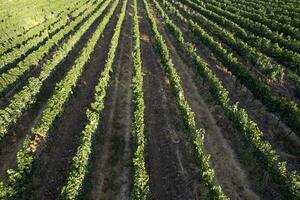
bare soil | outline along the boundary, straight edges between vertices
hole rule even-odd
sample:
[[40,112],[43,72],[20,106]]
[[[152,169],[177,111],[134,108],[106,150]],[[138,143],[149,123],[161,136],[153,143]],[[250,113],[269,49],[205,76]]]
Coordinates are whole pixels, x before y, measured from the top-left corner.
[[[100,74],[103,71],[111,37],[112,37],[117,18],[115,15],[108,24],[106,28],[103,36],[98,42],[96,49],[93,53],[89,62],[86,66],[81,78],[79,84],[75,89],[75,92],[69,101],[60,120],[57,123],[53,131],[53,137],[47,142],[47,146],[42,150],[36,161],[34,173],[32,178],[31,199],[57,199],[60,193],[61,188],[68,174],[69,165],[78,145],[79,137],[86,121],[86,116],[85,112],[87,107],[93,102],[94,93],[94,89],[99,80]],[[118,13],[120,10],[120,6],[115,12]]]
[[150,29],[150,25],[147,20],[145,10],[139,1],[140,29],[142,41],[141,43],[142,65],[145,76],[144,77],[145,111],[145,132],[147,140],[146,151],[146,164],[150,178],[151,199],[200,199],[204,197],[207,189],[201,184],[200,173],[198,168],[193,160],[193,153],[190,141],[189,133],[185,130],[185,126],[180,111],[177,106],[175,97],[172,93],[168,79],[165,76],[164,71],[160,63],[159,56],[155,51],[152,38],[153,36]]
[[[196,115],[196,123],[206,130],[204,149],[207,154],[211,156],[211,167],[215,170],[217,183],[221,185],[225,193],[232,199],[259,199],[259,196],[252,191],[247,175],[241,166],[234,152],[227,141],[223,136],[223,132],[228,131],[217,125],[217,121],[211,112],[210,108],[215,106],[206,103],[203,96],[208,94],[203,92],[204,85],[198,84],[192,80],[196,77],[192,69],[185,64],[186,62],[182,60],[171,40],[171,39],[161,24],[160,29],[161,33],[163,34],[169,48],[175,67],[181,78],[181,82],[184,89],[187,100],[193,111]],[[233,134],[229,132],[228,134]]]
[[[285,70],[285,75],[282,81],[272,81],[268,79],[265,75],[261,73],[259,69],[256,68],[250,60],[243,57],[241,57],[240,53],[229,46],[223,42],[221,38],[215,34],[214,35],[214,30],[209,27],[202,25],[200,21],[196,21],[200,27],[208,33],[212,35],[213,35],[214,40],[218,42],[226,49],[234,55],[243,66],[247,68],[250,73],[258,79],[263,82],[270,87],[272,92],[277,95],[286,97],[288,99],[298,104],[299,107],[300,103],[299,99],[295,96],[294,91],[294,85],[293,81],[288,78],[291,74],[290,70],[286,69]],[[183,15],[187,18],[191,18],[181,9],[179,9]],[[270,57],[273,63],[279,64],[274,60],[274,59]],[[232,31],[228,30],[226,30],[230,33]],[[226,27],[219,26],[221,27],[226,29]],[[238,41],[240,41],[240,38],[237,38]],[[259,52],[263,54],[263,53],[257,50]]]
[[[201,179],[199,166],[194,161],[191,133],[187,129],[176,99],[155,44],[149,22],[142,1],[138,1],[141,44],[142,68],[144,74],[145,126],[146,145],[145,150],[146,169],[149,175],[150,200],[195,200],[206,199],[207,190]],[[211,95],[207,84],[200,76],[190,58],[178,47],[174,38],[168,31],[158,13],[154,8],[158,28],[165,40],[173,62],[181,81],[185,96],[195,116],[197,127],[205,129],[204,153],[210,157],[210,166],[215,172],[215,183],[221,186],[224,192],[230,199],[241,200],[254,200],[263,199],[285,200],[281,187],[274,182],[271,175],[263,165],[254,147],[226,116],[222,108]],[[130,200],[133,181],[132,159],[134,148],[134,142],[132,136],[134,107],[132,87],[133,69],[132,55],[133,47],[133,1],[129,0],[124,23],[122,28],[110,82],[103,110],[100,114],[99,126],[93,138],[92,151],[89,162],[88,170],[79,199],[104,200]],[[28,179],[29,186],[21,199],[59,199],[60,192],[68,174],[72,158],[79,144],[80,135],[87,121],[85,112],[94,100],[94,90],[104,66],[110,43],[123,1],[120,1],[115,13],[98,42],[72,95],[64,107],[64,111],[56,121],[50,132],[48,140],[40,144],[33,170]],[[263,139],[269,142],[287,164],[288,170],[300,171],[300,139],[293,133],[289,135],[290,129],[253,96],[251,92],[239,82],[236,78],[195,35],[164,8],[160,2],[160,4],[183,32],[186,41],[196,44],[197,52],[221,81],[224,87],[228,90],[232,103],[239,102],[239,106],[245,109],[252,120],[256,122],[264,134]],[[59,64],[51,76],[45,82],[35,104],[31,106],[9,130],[4,139],[0,141],[0,181],[7,181],[7,168],[16,168],[16,154],[22,147],[25,136],[31,134],[31,128],[35,126],[53,93],[57,83],[63,79],[71,68],[89,39],[111,6],[112,1],[103,14],[97,18],[90,28],[83,36],[64,61]],[[19,91],[30,76],[38,76],[45,61],[51,57],[58,47],[70,37],[66,36],[44,59],[39,67],[28,72],[17,85],[0,98],[0,108],[4,108],[15,93]],[[274,93],[286,96],[294,100],[292,84],[286,75],[283,84],[268,82]],[[238,56],[237,52],[232,52],[252,74],[263,79],[249,61]],[[72,34],[78,30],[83,22],[70,33]],[[147,0],[151,4],[154,9],[153,1]],[[224,45],[227,50],[232,51],[228,46]]]
[[131,3],[128,1],[126,18],[123,26],[119,42],[119,46],[117,52],[116,60],[114,64],[114,72],[112,75],[112,81],[105,102],[104,110],[101,115],[100,127],[99,127],[93,146],[92,155],[90,161],[90,170],[86,179],[85,190],[82,195],[82,199],[109,199],[129,200],[133,174],[130,165],[132,158],[131,137],[133,118],[133,110],[131,84],[133,70],[133,65],[131,57],[132,47],[132,19],[133,11]]
[[[188,91],[186,96],[194,95],[193,92],[189,92],[192,84],[190,83],[184,84],[191,76],[200,94],[206,94],[202,96],[206,103],[210,112],[214,117],[218,127],[222,129],[223,136],[234,152],[236,158],[241,165],[240,166],[246,175],[248,184],[250,187],[241,187],[240,191],[246,190],[248,195],[249,189],[251,195],[251,187],[255,194],[261,197],[277,199],[284,199],[278,192],[279,186],[273,183],[269,173],[267,173],[263,167],[259,165],[261,161],[256,157],[254,149],[247,143],[245,139],[233,126],[231,122],[227,120],[220,106],[214,104],[214,99],[210,95],[207,87],[203,85],[203,81],[197,73],[195,68],[189,59],[187,55],[183,55],[181,51],[177,51],[177,53],[181,58],[190,68],[189,76],[185,76],[179,67],[178,72],[182,78],[182,84],[184,85],[184,89]],[[221,64],[217,62],[213,55],[202,43],[198,42],[197,48],[200,56],[209,64],[214,72],[214,68],[218,68]],[[208,137],[211,137],[211,134],[207,134],[205,147],[208,153],[211,153],[207,150],[212,145],[218,145],[214,142],[212,143],[208,143]],[[184,30],[186,35],[191,36],[188,38],[193,38],[191,34],[185,26],[177,22],[176,22],[182,30]],[[202,125],[208,130],[211,129],[212,125],[207,126],[208,121]],[[214,159],[212,155],[212,165],[214,160],[218,160],[222,157],[217,154]],[[178,55],[173,56],[173,60],[178,60]],[[239,89],[234,86],[235,81],[232,81],[233,85],[232,89]],[[189,103],[193,108],[193,102]],[[253,195],[247,196],[251,199]],[[174,40],[172,40],[173,44],[176,44]],[[208,120],[203,117],[203,121]],[[214,170],[217,167],[213,165]],[[198,114],[196,111],[196,118]],[[240,197],[246,198],[242,196],[237,196]],[[194,38],[193,42],[196,42]],[[221,76],[219,78],[223,80]],[[223,166],[225,163],[221,163]],[[217,140],[219,144],[219,140]],[[218,181],[218,173],[217,176]]]
[[[26,135],[30,133],[31,128],[36,124],[38,120],[41,116],[43,110],[47,104],[48,99],[52,96],[57,82],[58,82],[64,78],[68,71],[74,64],[75,58],[79,56],[81,51],[85,45],[88,40],[91,36],[100,22],[105,13],[98,17],[89,30],[86,32],[67,57],[57,68],[51,77],[46,80],[43,86],[40,94],[38,95],[36,103],[27,111],[20,118],[15,125],[11,127],[6,136],[1,142],[0,153],[0,169],[1,179],[8,175],[4,172],[9,168],[15,168],[16,164],[16,154],[21,148]],[[99,45],[97,48],[99,52],[103,51]]]
[[273,148],[280,154],[283,159],[287,161],[288,167],[291,170],[300,170],[300,161],[298,156],[300,148],[300,141],[294,133],[289,134],[290,130],[287,126],[272,113],[268,111],[266,107],[258,100],[257,100],[247,88],[240,84],[234,75],[224,67],[222,63],[217,60],[212,52],[208,48],[205,44],[201,43],[189,30],[186,25],[180,23],[173,17],[175,22],[181,29],[184,32],[186,40],[195,43],[199,54],[210,66],[212,70],[222,82],[224,87],[229,91],[230,97],[233,103],[238,102],[240,106],[246,109],[251,119],[255,121],[264,134],[264,139],[272,144]]

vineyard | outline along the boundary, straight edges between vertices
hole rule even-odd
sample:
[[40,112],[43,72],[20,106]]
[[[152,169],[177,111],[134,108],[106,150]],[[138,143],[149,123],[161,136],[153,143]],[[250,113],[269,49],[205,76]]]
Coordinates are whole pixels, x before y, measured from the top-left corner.
[[0,199],[41,200],[110,199],[123,200],[200,200],[204,199],[217,200],[300,200],[300,0],[72,0],[0,0]]

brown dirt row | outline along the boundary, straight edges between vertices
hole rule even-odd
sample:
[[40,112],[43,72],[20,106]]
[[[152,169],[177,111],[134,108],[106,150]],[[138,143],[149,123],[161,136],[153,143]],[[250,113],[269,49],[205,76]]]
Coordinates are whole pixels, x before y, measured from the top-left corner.
[[14,168],[16,164],[16,154],[21,148],[26,135],[30,133],[31,128],[36,124],[38,120],[41,116],[43,110],[47,104],[48,99],[53,95],[54,89],[57,83],[64,78],[67,73],[73,65],[75,60],[74,58],[78,57],[81,51],[90,37],[93,33],[105,14],[106,10],[100,17],[96,19],[89,30],[88,30],[74,47],[65,60],[57,67],[52,76],[47,79],[44,84],[39,95],[37,97],[36,104],[32,105],[30,109],[25,112],[9,130],[5,138],[1,140],[0,145],[0,177],[2,181],[7,177],[6,169],[10,168]]
[[[251,119],[252,119],[258,124],[259,128],[263,131],[265,140],[270,141],[274,149],[277,150],[284,160],[288,161],[288,167],[291,169],[296,169],[298,163],[295,150],[296,149],[291,140],[276,140],[274,134],[276,123],[273,118],[273,115],[264,110],[263,105],[258,101],[250,102],[253,98],[252,94],[247,92],[246,88],[236,88],[235,83],[236,79],[226,79],[226,77],[230,76],[227,71],[223,71],[223,73],[216,73],[216,72],[222,64],[212,59],[213,55],[209,53],[208,49],[201,45],[201,50],[199,50],[201,56],[206,55],[205,61],[208,61],[209,65],[220,79],[225,87],[230,93],[231,99],[235,102],[239,102],[239,105],[246,109]],[[279,200],[278,186],[272,183],[270,177],[271,175],[262,167],[260,167],[260,160],[256,156],[253,147],[250,147],[241,133],[234,128],[232,122],[224,118],[224,112],[221,108],[215,107],[217,108],[211,108],[211,112],[216,112],[215,116],[219,124],[230,130],[233,134],[225,134],[228,132],[223,132],[224,136],[231,145],[240,161],[243,165],[244,170],[246,170],[252,186],[264,198],[273,198],[277,197]],[[288,133],[288,131],[283,124],[279,122],[277,133],[279,135]],[[267,137],[273,136],[272,140]],[[290,152],[295,154],[291,156]],[[267,116],[269,118],[262,118]],[[287,153],[281,154],[284,152],[289,152]],[[201,84],[200,80],[198,84]],[[212,98],[210,101],[214,101]]]
[[163,35],[169,48],[173,62],[177,71],[181,78],[181,82],[185,92],[185,95],[189,104],[196,115],[196,120],[197,124],[206,129],[205,146],[205,152],[211,156],[211,166],[215,169],[216,175],[217,183],[221,185],[225,193],[232,199],[259,199],[259,196],[253,192],[246,173],[242,167],[230,145],[223,135],[224,132],[229,132],[226,134],[233,134],[223,127],[217,125],[217,121],[210,110],[216,106],[213,104],[209,104],[204,100],[208,100],[204,96],[210,95],[203,92],[204,87],[200,84],[196,83],[193,79],[197,78],[192,69],[186,65],[186,61],[182,60],[183,55],[179,55],[173,43],[174,43],[164,28],[162,21],[159,17],[158,12],[156,12],[157,20],[160,21],[160,31]]
[[[184,74],[179,67],[178,71],[182,77],[183,84],[192,77],[194,84],[198,89],[199,93],[201,94],[207,105],[209,110],[215,119],[218,127],[221,128],[223,137],[224,137],[235,155],[235,157],[241,165],[242,170],[245,173],[251,188],[258,194],[256,195],[266,198],[275,198],[279,199],[282,198],[278,192],[278,186],[271,182],[270,175],[265,170],[259,166],[260,161],[256,157],[253,150],[238,131],[234,128],[231,122],[227,120],[220,106],[214,105],[215,100],[210,95],[207,87],[202,85],[202,80],[197,73],[190,60],[187,59],[188,57],[177,50],[184,63],[191,67],[185,71],[188,71],[190,76]],[[217,68],[217,65],[220,65],[213,56],[213,54],[202,44],[197,46],[199,53],[205,61],[209,64],[212,69]],[[215,139],[209,142],[209,138],[213,138],[212,134],[207,134],[205,146],[208,153],[221,141]],[[182,30],[185,30],[186,34],[192,38],[194,43],[196,42],[195,38],[189,33],[188,35],[187,29],[184,25],[177,23]],[[203,116],[202,122],[204,127],[207,128],[209,133],[212,127],[209,122],[204,124],[203,121],[207,121],[206,117]],[[240,189],[237,194],[246,190],[246,194],[248,194],[248,186],[239,188],[237,184],[235,183],[235,187],[230,187],[231,188],[238,188]],[[219,160],[224,157],[218,154],[214,157],[212,153],[212,163],[221,161]],[[188,91],[186,95],[191,96],[190,92],[193,84],[187,83],[184,89]],[[227,161],[219,164],[216,169],[218,180],[218,173],[219,167],[223,168]],[[178,56],[174,56],[173,59],[178,60]],[[237,198],[245,198],[245,196],[237,196]],[[247,196],[248,198],[252,199],[253,195]],[[232,179],[236,182],[240,181]],[[174,45],[176,43],[172,40]],[[197,111],[196,116],[199,114]],[[213,165],[215,169],[215,164],[213,164]]]
[[232,74],[225,68],[221,62],[216,59],[213,53],[209,50],[207,46],[200,41],[188,30],[187,26],[180,23],[174,18],[175,23],[183,30],[187,40],[191,41],[195,44],[197,44],[197,51],[202,58],[210,65],[212,70],[223,83],[226,89],[229,91],[232,102],[239,102],[239,105],[246,109],[251,119],[255,121],[264,134],[264,139],[268,141],[272,144],[273,148],[277,150],[284,160],[286,160],[288,164],[288,168],[296,170],[300,168],[300,161],[298,156],[299,152],[300,141],[294,133],[286,137],[283,136],[287,135],[290,131],[290,129],[276,117],[273,113],[269,112],[265,106],[259,101],[254,98],[252,94],[247,88],[240,84]]
[[120,11],[121,5],[119,4],[114,16],[107,25],[103,35],[98,42],[89,62],[86,65],[78,86],[74,90],[75,92],[65,107],[63,115],[57,122],[52,132],[53,137],[49,140],[38,156],[35,165],[34,173],[32,179],[32,185],[30,199],[57,199],[68,173],[69,165],[78,145],[80,134],[84,127],[86,120],[86,110],[93,101],[95,87],[98,82],[101,73],[105,64],[110,41],[113,34],[115,25],[117,20],[117,16]]
[[[251,61],[246,59],[239,56],[238,52],[234,51],[230,47],[226,45],[218,39],[215,37],[213,38],[223,44],[221,45],[227,49],[228,49],[232,50],[231,52],[233,53],[244,66],[248,68],[249,72],[266,83],[271,89],[274,93],[280,96],[284,96],[298,104],[298,106],[300,106],[300,102],[299,98],[296,97],[294,93],[294,85],[293,81],[289,79],[289,75],[291,74],[287,67],[283,66],[286,70],[285,71],[285,75],[282,83],[278,81],[268,81],[266,77],[261,73],[252,65]],[[275,63],[278,63],[275,59],[266,55],[268,57]],[[232,32],[226,27],[220,26],[225,29],[229,32]],[[259,52],[263,53],[257,49],[255,49]],[[202,27],[206,30],[208,30],[209,29]],[[213,32],[209,31],[207,31],[211,33]],[[201,22],[199,25],[201,26]]]
[[[222,44],[223,48],[224,48],[233,54],[238,60],[241,63],[247,68],[250,73],[258,79],[262,81],[271,88],[271,91],[280,96],[284,96],[298,104],[298,106],[300,105],[300,101],[296,96],[295,98],[294,89],[294,83],[287,77],[289,77],[291,73],[286,67],[285,74],[285,75],[282,82],[278,81],[269,81],[265,75],[260,72],[260,70],[255,67],[250,60],[240,56],[239,52],[238,52],[223,42],[222,42],[220,38],[214,35],[214,31],[209,28],[207,28],[200,23],[198,23],[199,27],[200,25],[204,30],[213,35],[214,40]],[[183,16],[190,18],[185,12],[182,12]],[[274,63],[277,63],[273,58],[269,57]],[[219,26],[221,27],[226,29],[226,27]],[[230,29],[226,31],[230,32]],[[256,49],[259,53],[260,51]],[[237,40],[241,41],[240,39]],[[263,54],[265,53],[260,52]]]
[[191,145],[191,139],[189,133],[186,131],[183,119],[176,103],[176,99],[172,93],[169,82],[165,75],[161,65],[158,53],[154,49],[152,37],[153,37],[144,8],[139,1],[138,7],[140,19],[141,44],[142,64],[145,76],[144,76],[145,110],[145,134],[147,139],[146,152],[146,165],[150,178],[149,185],[150,183],[151,199],[200,199],[205,197],[206,189],[201,183],[199,168],[193,161],[193,151]]
[[123,200],[130,199],[130,194],[133,174],[130,165],[132,158],[131,139],[131,135],[133,119],[133,111],[131,83],[133,72],[132,70],[133,66],[131,57],[132,47],[132,18],[133,14],[132,3],[133,2],[129,1],[127,7],[126,15],[119,42],[116,59],[111,79],[112,79],[105,103],[104,109],[101,115],[100,126],[97,132],[94,140],[92,153],[90,161],[90,169],[85,182],[85,189],[82,195],[82,199],[117,199]]
[[282,158],[288,162],[288,168],[295,170],[299,169],[300,163],[300,158],[296,156],[299,154],[300,141],[294,133],[288,135],[291,130],[280,120],[272,113],[258,100],[254,97],[252,93],[245,87],[239,83],[235,76],[230,73],[223,65],[223,64],[213,58],[212,60],[208,57],[213,57],[212,53],[200,42],[198,42],[200,48],[205,49],[205,51],[201,51],[201,55],[208,58],[215,67],[213,70],[221,81],[225,84],[223,84],[230,93],[230,95],[232,102],[238,102],[241,107],[245,108],[251,119],[255,121],[258,125],[260,129],[264,134],[263,137],[266,141],[270,142],[275,150],[280,154],[281,154]]

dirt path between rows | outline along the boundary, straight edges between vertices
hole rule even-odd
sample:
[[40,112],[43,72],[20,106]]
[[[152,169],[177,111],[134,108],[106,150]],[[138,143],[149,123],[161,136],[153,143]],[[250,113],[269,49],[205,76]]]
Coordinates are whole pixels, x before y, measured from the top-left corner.
[[146,164],[150,179],[150,185],[151,199],[181,199],[199,199],[204,198],[206,192],[205,188],[201,183],[199,174],[199,170],[193,160],[190,134],[186,132],[183,119],[177,106],[175,98],[171,91],[169,81],[165,78],[163,70],[160,64],[159,57],[153,46],[152,35],[145,11],[140,1],[139,3],[140,29],[142,42],[141,43],[142,64],[145,75],[144,78],[145,108],[145,132],[147,140],[146,151]]
[[74,64],[75,58],[77,58],[82,50],[86,43],[93,33],[106,12],[106,11],[97,18],[90,28],[82,37],[74,47],[63,62],[58,66],[51,76],[45,82],[41,89],[41,92],[38,94],[36,102],[30,109],[26,111],[8,131],[5,137],[1,140],[0,145],[0,176],[1,180],[5,180],[7,176],[6,169],[11,168],[15,168],[16,164],[16,154],[21,148],[26,135],[30,133],[31,128],[35,125],[41,116],[43,110],[47,104],[48,99],[53,95],[54,89],[57,83],[64,78],[67,73],[71,68]]
[[[113,34],[115,25],[117,20],[117,17],[113,17],[107,25],[103,35],[96,45],[96,49],[92,54],[90,61],[86,65],[78,86],[74,89],[74,93],[66,106],[63,114],[53,131],[53,137],[48,142],[37,159],[32,180],[31,196],[30,199],[57,199],[60,193],[61,189],[68,174],[69,165],[78,145],[79,138],[80,134],[83,129],[86,122],[86,116],[85,112],[87,108],[94,100],[94,90],[104,66],[111,38]],[[118,8],[115,12],[115,16],[120,12],[120,4]]]
[[[210,65],[211,69],[217,76],[222,82],[224,86],[229,92],[230,97],[233,103],[238,102],[240,106],[246,109],[248,113],[250,118],[255,121],[263,132],[264,139],[270,142],[275,150],[279,153],[284,160],[287,161],[287,165],[289,170],[300,170],[300,157],[298,156],[300,152],[300,139],[293,133],[289,135],[290,129],[272,113],[268,111],[266,107],[258,100],[254,98],[251,92],[245,87],[240,84],[232,74],[232,73],[225,68],[220,61],[217,60],[212,52],[208,48],[205,44],[201,43],[198,38],[191,33],[186,25],[184,25],[176,20],[174,20],[179,27],[183,30],[184,34],[188,40],[193,42],[197,46],[197,51],[202,58]],[[177,19],[176,17],[172,17],[173,19]],[[170,14],[169,12],[166,13]]]
[[[175,63],[179,64],[179,66],[184,65],[179,63],[185,62],[187,66],[181,68],[177,67],[182,78],[182,81],[189,101],[199,101],[199,97],[196,98],[194,93],[199,93],[203,100],[204,100],[208,110],[205,112],[210,112],[214,119],[213,121],[209,120],[210,117],[205,115],[201,116],[197,116],[199,112],[196,112],[196,117],[201,119],[200,124],[203,123],[203,127],[207,129],[207,134],[205,142],[205,150],[212,155],[212,162],[213,166],[216,170],[218,180],[218,168],[227,167],[231,166],[224,161],[224,163],[221,162],[215,166],[214,162],[218,162],[219,159],[223,159],[223,153],[227,152],[234,155],[231,157],[238,163],[237,167],[242,169],[240,170],[241,180],[245,180],[246,186],[240,188],[237,186],[241,184],[240,180],[232,180],[233,186],[223,188],[235,188],[236,195],[243,194],[250,198],[259,196],[260,197],[273,199],[274,198],[283,199],[279,192],[279,186],[274,183],[265,169],[259,165],[259,159],[255,156],[253,147],[249,146],[245,139],[233,126],[232,122],[225,117],[223,109],[219,106],[215,105],[215,100],[210,95],[206,84],[203,85],[202,79],[198,74],[194,65],[187,55],[183,54],[181,51],[177,51],[173,57]],[[202,44],[197,46],[197,51],[202,58],[207,62],[213,71],[217,69],[219,64],[210,52]],[[188,29],[177,21],[176,23],[185,33],[188,37],[184,37],[188,41],[192,40],[195,44],[195,41],[191,34],[186,33]],[[222,156],[213,149],[225,138],[227,145],[221,147],[226,149],[220,152]],[[222,139],[220,140],[213,137],[216,136],[219,128],[222,134]],[[194,85],[199,91],[195,92],[192,85]],[[212,131],[211,128],[217,126],[216,130]],[[169,39],[175,44],[173,37]],[[193,84],[189,81],[187,81],[192,78]],[[223,81],[224,76],[219,79]],[[192,109],[194,106],[192,102],[191,102]],[[222,176],[227,176],[226,172]],[[227,84],[229,79],[224,82]],[[230,177],[234,177],[233,173]],[[229,171],[235,172],[230,169]]]
[[[284,96],[298,104],[299,107],[300,103],[299,99],[295,96],[294,91],[294,83],[288,78],[291,73],[286,67],[283,66],[281,67],[286,68],[285,72],[285,76],[282,81],[272,81],[268,81],[268,78],[258,69],[255,66],[251,61],[251,60],[241,56],[241,55],[238,51],[224,43],[220,37],[216,34],[214,34],[214,30],[211,29],[211,27],[207,26],[201,24],[201,21],[194,20],[200,26],[209,34],[213,35],[214,40],[222,44],[223,48],[224,48],[233,54],[243,66],[247,68],[247,69],[251,74],[259,79],[269,86],[272,92],[280,96]],[[179,9],[183,15],[187,18],[192,18],[186,14],[186,13],[181,10],[183,9]],[[272,63],[278,63],[272,57],[268,57],[274,62]],[[242,39],[238,38],[237,40],[238,42]],[[190,9],[195,11],[193,8],[189,7]],[[219,25],[222,29],[227,27],[223,27]],[[233,33],[231,31],[227,30],[229,33]],[[260,52],[257,48],[257,52]],[[246,43],[248,42],[243,41]]]
[[130,190],[133,176],[130,165],[130,161],[132,160],[131,137],[133,118],[133,110],[131,84],[133,71],[132,70],[133,65],[131,57],[132,48],[132,17],[133,11],[131,2],[128,2],[125,20],[122,28],[117,53],[116,60],[114,64],[114,71],[110,88],[105,101],[105,104],[101,119],[97,137],[93,145],[93,151],[90,162],[90,172],[86,179],[86,189],[84,192],[83,199],[89,199],[94,200],[99,199],[103,199],[112,200],[110,199],[126,200],[130,200]]
[[250,184],[246,174],[242,168],[233,151],[223,135],[223,131],[227,131],[217,125],[217,122],[209,109],[212,105],[207,105],[199,90],[202,87],[198,85],[192,80],[195,75],[190,68],[186,65],[177,52],[176,49],[168,35],[162,26],[158,26],[165,39],[170,51],[173,62],[181,79],[181,84],[184,89],[187,100],[192,109],[195,114],[197,124],[206,129],[206,133],[204,147],[205,152],[211,156],[211,165],[216,173],[217,183],[221,185],[224,192],[232,199],[259,199],[259,197],[254,193],[250,187]]
[[245,87],[239,84],[236,79],[220,62],[216,61],[214,57],[208,49],[198,42],[197,49],[203,49],[198,51],[202,58],[204,58],[211,67],[212,70],[222,82],[224,86],[229,92],[230,97],[233,102],[239,102],[239,105],[246,110],[250,118],[257,123],[258,126],[263,133],[263,139],[271,143],[273,148],[278,152],[285,161],[287,161],[289,171],[290,170],[299,170],[300,166],[300,157],[296,155],[300,154],[300,141],[295,134],[290,134],[290,129],[272,113],[268,111],[266,107],[258,100],[254,97],[252,93]]

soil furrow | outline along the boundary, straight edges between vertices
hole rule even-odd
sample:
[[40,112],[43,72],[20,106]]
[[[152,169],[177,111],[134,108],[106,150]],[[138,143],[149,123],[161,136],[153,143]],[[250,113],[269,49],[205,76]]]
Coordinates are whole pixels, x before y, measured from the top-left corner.
[[[57,199],[59,195],[62,186],[68,173],[69,165],[78,145],[80,134],[84,127],[86,120],[86,116],[85,112],[88,106],[93,102],[94,90],[104,66],[109,46],[109,42],[113,34],[115,24],[118,17],[114,16],[108,24],[101,39],[97,43],[96,48],[92,55],[90,60],[86,66],[81,78],[78,86],[74,90],[75,92],[65,107],[64,112],[62,116],[53,129],[53,138],[50,139],[38,157],[35,165],[34,174],[32,178],[31,199]],[[118,13],[120,9],[120,5],[116,11]]]
[[[205,141],[205,151],[211,155],[211,163],[216,172],[216,177],[225,192],[234,199],[258,199],[259,197],[278,198],[282,198],[278,192],[278,186],[271,182],[270,175],[259,164],[260,161],[255,156],[253,147],[250,147],[243,136],[234,128],[232,123],[225,117],[224,112],[220,106],[215,105],[215,101],[210,95],[208,89],[196,70],[188,56],[177,50],[171,43],[176,44],[173,38],[169,38],[168,42],[172,49],[173,59],[178,72],[182,77],[182,83],[186,92],[187,98],[192,108],[195,112],[197,121],[207,130]],[[197,48],[198,52],[210,66],[212,68],[219,64],[212,56],[207,49],[199,45]],[[202,112],[199,106],[202,104]],[[195,103],[199,103],[198,107]]]
[[[287,161],[288,167],[291,170],[295,170],[299,169],[300,162],[298,154],[299,154],[300,141],[294,133],[288,134],[290,133],[290,129],[272,113],[268,111],[266,107],[258,100],[257,100],[247,88],[240,84],[238,80],[225,68],[221,62],[216,59],[213,53],[209,50],[207,46],[199,41],[199,39],[188,30],[187,26],[180,23],[176,20],[173,21],[181,28],[188,41],[196,43],[197,51],[202,58],[208,63],[212,70],[222,82],[224,86],[229,92],[230,97],[233,103],[235,102],[239,102],[239,105],[247,110],[249,117],[257,123],[259,127],[263,132],[264,139],[270,142],[275,150],[281,155],[283,159]],[[177,19],[171,15],[173,19]],[[169,12],[166,13],[170,14]]]
[[[269,86],[272,91],[277,95],[287,97],[288,99],[293,101],[298,104],[299,107],[300,103],[298,98],[294,96],[294,85],[292,81],[288,78],[291,73],[287,68],[285,71],[285,75],[282,81],[271,81],[258,69],[255,66],[251,61],[251,60],[241,56],[241,54],[236,50],[222,41],[222,39],[215,34],[214,35],[214,30],[210,29],[210,27],[204,26],[199,22],[196,19],[195,23],[196,21],[205,31],[213,36],[214,40],[222,44],[223,48],[224,48],[233,54],[244,67],[247,68],[250,73],[258,79],[262,80],[265,84]],[[191,18],[192,20],[191,16],[179,9],[186,18]],[[278,64],[274,59],[269,57],[266,55],[264,56],[268,57],[274,64]],[[237,41],[242,41],[246,44],[248,43],[244,41],[237,37]],[[256,51],[262,53],[260,54],[264,54],[254,47],[253,47]],[[192,10],[194,9],[189,8]],[[210,21],[212,20],[207,19]],[[230,31],[227,32],[231,33]],[[284,66],[281,67],[285,68]]]
[[115,68],[112,76],[112,80],[105,102],[103,113],[101,114],[102,118],[100,127],[93,145],[93,150],[90,162],[90,172],[86,179],[86,189],[84,192],[84,199],[130,199],[130,189],[132,180],[132,172],[129,165],[132,158],[131,143],[131,137],[133,112],[131,84],[132,74],[132,65],[133,65],[131,57],[132,47],[132,7],[130,2],[127,6],[127,12],[124,25],[121,34],[115,64],[114,63]]
[[[57,83],[62,80],[70,69],[74,64],[75,59],[79,56],[81,51],[93,33],[107,11],[107,10],[100,16],[95,21],[87,32],[86,32],[68,55],[65,60],[60,63],[51,76],[47,79],[42,87],[41,92],[38,94],[36,102],[30,109],[26,111],[8,131],[5,138],[1,139],[0,152],[0,175],[1,181],[8,176],[5,172],[7,168],[14,168],[16,164],[16,154],[21,148],[26,135],[26,134],[30,133],[31,128],[33,127],[41,116],[43,110],[47,104],[48,99],[53,95],[54,89]],[[101,52],[100,48],[102,47],[98,47],[98,51]]]
[[205,128],[206,132],[204,147],[205,152],[211,156],[211,167],[215,170],[216,174],[217,183],[220,184],[224,192],[232,199],[259,199],[259,197],[251,190],[248,178],[245,172],[238,161],[234,152],[225,138],[224,139],[223,132],[227,130],[218,126],[216,120],[209,109],[213,105],[208,105],[203,96],[209,95],[198,91],[201,90],[201,85],[197,85],[193,80],[195,76],[192,71],[181,58],[176,49],[171,39],[163,28],[163,26],[159,26],[162,34],[163,34],[169,48],[176,69],[181,78],[181,82],[184,89],[187,100],[192,109],[195,113],[197,124]]
[[[218,126],[222,128],[223,137],[225,137],[239,160],[240,163],[244,165],[242,167],[246,173],[252,188],[260,197],[267,197],[271,199],[278,195],[278,199],[280,199],[277,186],[270,182],[270,174],[259,164],[261,161],[255,157],[254,150],[248,143],[239,131],[235,129],[231,121],[226,118],[222,107],[211,105],[210,110],[216,120]],[[203,46],[197,46],[199,53],[204,60],[208,62],[210,67],[216,74],[230,94],[230,96],[233,102],[239,102],[239,105],[246,109],[249,115],[258,125],[264,133],[265,140],[269,134],[275,134],[271,131],[270,133],[270,128],[274,128],[274,116],[269,116],[269,118],[261,119],[264,121],[257,120],[257,114],[266,114],[266,111],[261,111],[262,107],[261,103],[255,100],[257,108],[253,108],[254,103],[250,103],[251,107],[247,107],[242,101],[249,101],[253,94],[248,93],[246,88],[235,87],[235,80],[227,79],[228,75],[228,71],[222,71],[224,72],[221,76],[220,73],[216,73],[220,68],[221,64],[212,58],[212,54],[209,53],[208,49]],[[284,159],[290,161],[289,164],[293,164],[296,157],[283,156]],[[206,87],[202,92],[210,95]],[[205,102],[214,102],[214,99],[210,98]],[[243,93],[244,96],[236,97],[238,93]],[[214,159],[215,160],[221,159],[218,154]],[[273,147],[277,150],[278,146],[273,143]],[[206,148],[209,148],[211,144],[205,144]],[[277,134],[282,134],[288,130],[285,130]],[[286,144],[286,146],[282,146],[283,149],[290,146]],[[201,85],[202,80],[198,81],[198,85]],[[227,160],[225,160],[222,165],[227,164]],[[251,97],[245,95],[245,93],[251,95]],[[247,188],[241,187],[242,191]],[[195,69],[193,74],[196,74]],[[284,126],[282,123],[280,125]]]
[[205,190],[200,181],[199,169],[194,163],[192,154],[191,139],[185,129],[185,126],[180,111],[177,106],[175,98],[171,91],[170,85],[165,76],[161,65],[152,43],[152,35],[149,24],[147,20],[145,11],[139,3],[140,28],[141,36],[141,48],[142,64],[145,75],[144,80],[145,108],[145,134],[147,139],[146,150],[146,164],[149,174],[150,180],[149,182],[152,199],[196,199],[205,194]]

